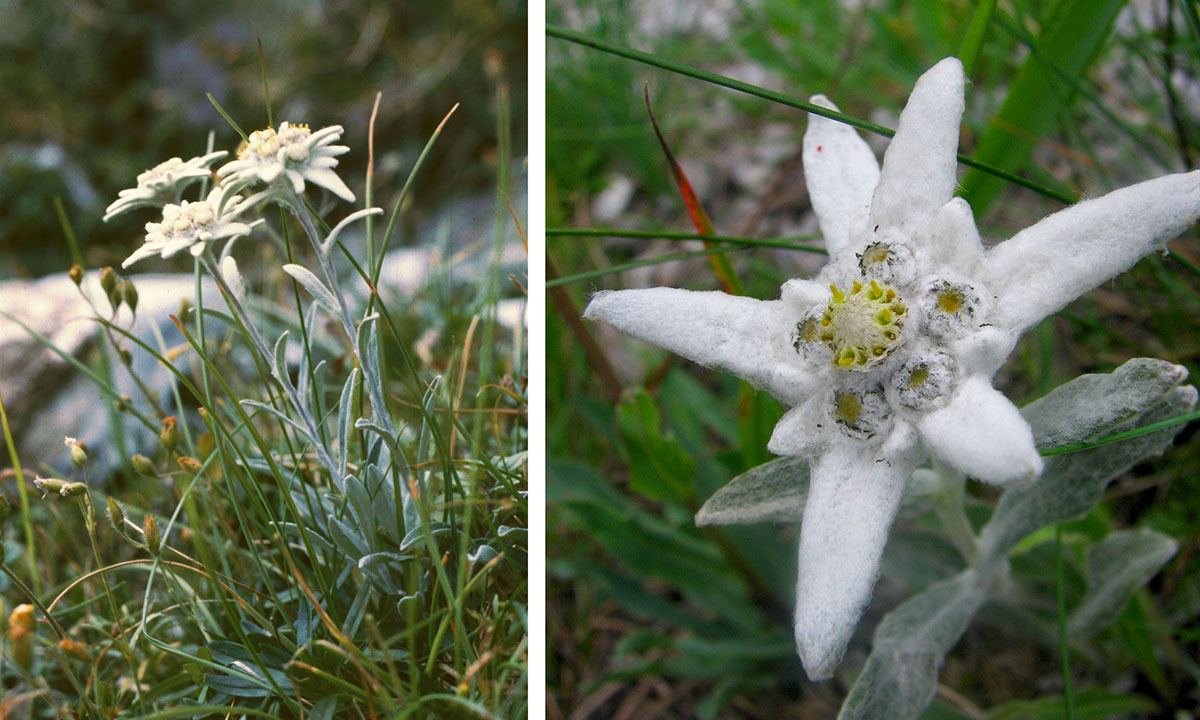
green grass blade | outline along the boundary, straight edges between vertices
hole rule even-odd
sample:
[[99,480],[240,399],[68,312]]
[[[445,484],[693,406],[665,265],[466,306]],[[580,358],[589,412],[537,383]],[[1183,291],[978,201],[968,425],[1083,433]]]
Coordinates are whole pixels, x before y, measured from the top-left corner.
[[[1125,4],[1123,0],[1062,0],[1051,10],[1036,44],[1012,83],[1004,102],[983,136],[973,157],[978,163],[1010,173],[1018,172],[1026,166],[1036,145],[1058,120],[1047,108],[1056,106],[1064,90],[1054,79],[1059,74],[1078,77],[1086,73],[1108,36],[1117,12]],[[997,175],[972,168],[963,176],[961,193],[971,204],[976,216],[981,216],[1004,189],[1004,184]]]
[[820,254],[828,254],[827,249],[795,243],[791,241],[801,241],[816,240],[820,238],[819,234],[801,235],[775,239],[763,239],[667,231],[649,231],[595,228],[548,228],[545,232],[547,237],[619,237],[645,239],[682,240],[703,240],[722,244],[795,250]]
[[590,271],[548,280],[545,285],[547,289],[571,283],[592,279],[606,275],[637,268],[707,256],[717,253],[724,253],[749,249],[745,247],[733,246],[719,246],[715,245],[698,250],[671,254],[649,259],[615,265]]
[[973,77],[996,4],[996,0],[982,0],[976,9],[966,30],[958,55],[963,64],[965,76],[969,78]]
[[[776,92],[646,53],[610,43],[581,33],[548,25],[546,31],[549,36],[575,43],[598,50],[765,99],[787,106],[803,110],[889,138],[895,135],[895,130]],[[960,154],[956,157],[960,163],[1065,203],[1074,203],[1076,198],[1022,177],[993,165]]]

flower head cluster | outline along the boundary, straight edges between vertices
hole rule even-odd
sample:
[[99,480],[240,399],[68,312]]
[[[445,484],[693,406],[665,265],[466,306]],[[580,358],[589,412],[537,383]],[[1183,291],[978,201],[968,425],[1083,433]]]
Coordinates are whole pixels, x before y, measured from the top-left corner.
[[169,201],[178,201],[181,191],[196,181],[209,177],[211,172],[208,166],[213,162],[224,157],[227,153],[222,150],[184,161],[177,157],[173,157],[138,175],[136,187],[119,191],[117,200],[109,205],[103,218],[105,221],[133,208],[144,206],[160,206]]
[[249,224],[238,221],[237,217],[253,204],[254,198],[243,200],[239,195],[228,195],[227,186],[217,186],[202,200],[165,205],[160,222],[150,222],[145,225],[146,234],[144,244],[121,264],[124,269],[144,258],[157,255],[165,259],[187,249],[195,256],[200,256],[212,241],[234,238],[249,233],[262,219]]
[[[954,195],[964,78],[960,61],[949,57],[919,78],[880,167],[864,140],[849,126],[812,114],[804,139],[803,158],[810,197],[831,257],[816,279],[790,279],[776,301],[664,288],[597,293],[584,314],[703,364],[724,369],[773,394],[788,406],[768,445],[772,453],[809,458],[812,476],[801,529],[795,630],[799,653],[810,678],[831,675],[873,590],[884,544],[909,476],[931,456],[976,479],[999,484],[1034,478],[1043,468],[1028,424],[990,381],[1022,332],[1088,290],[1124,271],[1200,217],[1200,172],[1165,176],[1081,203],[1049,217],[985,252],[969,205]],[[812,102],[836,110],[824,95]]]
[[348,146],[332,144],[340,139],[343,130],[341,126],[329,126],[313,133],[307,125],[282,122],[277,131],[271,127],[253,132],[239,150],[236,159],[221,167],[217,173],[228,183],[238,184],[260,182],[269,185],[286,181],[297,195],[303,192],[307,181],[325,188],[344,200],[352,203],[356,197],[333,170],[338,163],[336,158],[349,150]]

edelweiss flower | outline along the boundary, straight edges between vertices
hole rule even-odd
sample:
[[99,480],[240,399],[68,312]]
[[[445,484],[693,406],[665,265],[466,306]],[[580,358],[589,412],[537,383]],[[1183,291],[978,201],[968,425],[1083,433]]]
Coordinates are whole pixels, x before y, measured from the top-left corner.
[[282,177],[286,178],[297,195],[303,193],[306,180],[322,186],[348,202],[354,202],[355,196],[333,170],[338,163],[336,157],[348,152],[348,146],[330,144],[340,139],[344,128],[334,125],[312,133],[307,125],[292,125],[283,121],[277,131],[270,127],[251,133],[248,141],[239,149],[237,158],[218,169],[218,175],[228,182],[239,184],[260,181],[270,186]]
[[177,199],[182,190],[196,181],[210,176],[208,165],[226,155],[224,150],[183,161],[176,156],[138,175],[137,180],[137,187],[119,191],[117,200],[107,207],[103,220],[105,221],[128,210],[142,206],[160,206],[169,201]]
[[[812,477],[801,529],[795,630],[799,653],[810,678],[830,677],[871,594],[888,532],[911,472],[931,456],[981,481],[1000,484],[1036,477],[1043,467],[1029,428],[1013,404],[991,386],[992,377],[1024,331],[1083,293],[1125,270],[1200,217],[1200,172],[1172,175],[1125,188],[1056,213],[992,249],[983,249],[969,205],[953,197],[964,82],[960,61],[948,57],[922,76],[914,89],[880,168],[867,144],[849,126],[813,115],[804,137],[803,158],[810,197],[831,257],[816,279],[787,281],[778,300],[764,301],[724,294],[663,288],[596,293],[584,314],[707,366],[724,369],[771,393],[790,407],[776,427],[767,448],[776,454],[809,457]],[[834,108],[818,94],[812,102]]]
[[145,225],[146,235],[144,244],[122,263],[123,269],[148,256],[159,255],[165,259],[187,248],[195,256],[201,255],[209,242],[227,238],[233,238],[249,233],[261,220],[248,224],[236,220],[237,216],[253,204],[256,198],[244,200],[238,195],[227,196],[228,186],[216,186],[205,199],[193,202],[185,201],[178,205],[169,203],[164,207],[162,220],[157,223],[152,222]]

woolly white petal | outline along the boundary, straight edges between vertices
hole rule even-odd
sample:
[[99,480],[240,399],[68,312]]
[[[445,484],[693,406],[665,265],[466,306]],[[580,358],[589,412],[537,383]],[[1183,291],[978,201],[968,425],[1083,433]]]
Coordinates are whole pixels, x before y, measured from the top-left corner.
[[964,370],[964,375],[978,375],[990,378],[1000,367],[1011,353],[1019,336],[992,326],[988,326],[951,343],[952,352]]
[[585,318],[604,321],[621,331],[704,365],[726,370],[763,389],[790,405],[797,405],[811,394],[816,379],[807,373],[791,341],[797,319],[781,301],[763,301],[711,291],[699,292],[667,288],[599,292],[594,295],[584,313]]
[[222,277],[238,300],[244,300],[246,296],[244,279],[239,270],[235,259],[231,255],[227,255],[222,258],[220,265],[220,270]]
[[158,254],[158,249],[148,244],[144,244],[137,249],[127,258],[122,263],[122,268],[124,269],[141,260]]
[[1165,247],[1165,242],[1185,230],[1200,217],[1200,170],[1184,174],[1169,175],[1111,192],[1101,198],[1085,201],[1048,217],[985,253],[981,270],[984,281],[998,296],[991,322],[1019,333],[1088,291],[1131,267],[1142,256]]
[[339,125],[332,125],[313,132],[309,136],[306,141],[310,147],[325,143],[333,142],[340,138],[343,131],[343,127]]
[[930,247],[917,249],[927,252],[934,265],[948,267],[965,276],[973,275],[977,265],[983,254],[983,250],[971,207],[963,198],[954,198],[937,210],[934,216],[931,231],[932,242]]
[[354,202],[356,197],[335,172],[329,169],[315,168],[307,168],[303,174],[306,179],[325,188],[347,202]]
[[935,457],[966,474],[984,482],[1002,484],[1029,478],[1041,473],[1043,464],[1035,446],[1031,429],[1014,405],[981,376],[965,378],[946,406],[927,415],[918,422],[919,433],[926,447]]
[[194,243],[194,239],[190,237],[186,237],[182,239],[165,241],[161,245],[161,255],[164,259],[168,259],[182,250],[191,248]]
[[285,176],[292,186],[294,192],[298,195],[302,194],[305,189],[304,175],[299,171],[292,169],[287,169],[285,172]]
[[767,447],[770,452],[782,456],[815,456],[828,441],[829,430],[833,430],[829,414],[826,410],[827,397],[825,393],[817,392],[802,404],[787,411],[775,427]]
[[258,176],[264,183],[269,184],[273,183],[284,171],[283,163],[277,162],[265,162],[258,170]]
[[785,281],[781,288],[781,300],[793,310],[799,313],[804,313],[817,306],[823,306],[829,302],[831,295],[828,285],[813,280],[797,278]]
[[946,58],[924,73],[918,80],[900,117],[897,131],[885,153],[879,182],[873,197],[871,212],[873,223],[886,227],[900,227],[912,231],[952,197],[956,185],[957,153],[961,117],[964,107],[964,77],[961,62],[956,58]]
[[813,463],[808,497],[801,528],[795,631],[798,650],[808,677],[815,680],[829,677],[840,660],[858,620],[868,604],[879,570],[880,558],[908,478],[916,464],[912,435],[905,426],[896,430],[901,439],[889,456],[878,446],[840,437]]
[[[853,127],[815,114],[810,114],[803,142],[803,163],[809,196],[829,252],[835,254],[848,245],[852,226],[865,222],[870,208],[871,197],[880,175],[879,167],[872,150]],[[836,106],[823,95],[816,95],[809,100],[813,103],[836,111]]]

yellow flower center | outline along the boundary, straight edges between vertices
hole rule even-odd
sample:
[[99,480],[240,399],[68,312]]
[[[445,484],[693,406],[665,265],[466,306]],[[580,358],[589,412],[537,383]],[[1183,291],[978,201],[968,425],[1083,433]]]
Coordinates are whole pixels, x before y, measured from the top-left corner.
[[[907,315],[907,307],[899,298],[894,288],[873,280],[867,286],[855,281],[848,293],[831,285],[832,298],[819,321],[819,338],[833,350],[833,364],[848,370],[867,370],[883,362],[903,341],[902,329]],[[806,328],[801,324],[800,335],[804,337]]]

